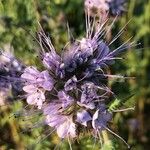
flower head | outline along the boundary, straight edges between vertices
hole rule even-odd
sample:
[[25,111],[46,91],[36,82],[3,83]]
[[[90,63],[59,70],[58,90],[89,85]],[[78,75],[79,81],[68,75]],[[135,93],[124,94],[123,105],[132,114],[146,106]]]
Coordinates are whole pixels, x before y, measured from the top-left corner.
[[113,16],[120,15],[124,12],[125,8],[124,10],[124,5],[126,1],[127,0],[85,0],[85,8],[88,13],[92,16],[106,17],[108,12],[110,16]]
[[97,135],[97,131],[101,131],[107,128],[108,123],[112,120],[112,113],[108,111],[105,102],[110,96],[113,92],[106,86],[102,79],[107,79],[107,74],[106,69],[117,59],[121,59],[118,56],[127,46],[124,44],[112,51],[110,45],[102,38],[100,38],[103,29],[96,30],[95,31],[93,27],[95,22],[93,20],[92,25],[90,21],[87,30],[86,37],[76,40],[64,49],[63,53],[57,54],[49,38],[42,31],[39,35],[40,40],[44,37],[43,42],[49,44],[49,51],[48,53],[42,50],[40,53],[43,56],[41,61],[46,68],[47,69],[41,72],[34,67],[26,67],[21,77],[24,82],[23,90],[27,93],[27,104],[38,106],[38,109],[42,110],[45,117],[45,123],[56,130],[59,137],[64,138],[70,137],[71,138],[76,138],[83,132],[78,129],[81,127],[94,131]]
[[[41,109],[44,117],[45,123],[56,130],[59,137],[62,138],[76,138],[85,131],[79,129],[86,129],[95,133],[101,132],[102,130],[107,129],[107,127],[112,118],[112,112],[107,108],[108,100],[113,94],[113,93],[104,81],[103,83],[103,79],[107,79],[108,75],[107,70],[116,60],[121,59],[118,55],[129,46],[127,42],[115,49],[111,49],[111,44],[118,38],[115,38],[112,42],[108,43],[103,36],[106,32],[104,27],[105,23],[100,24],[99,28],[95,28],[96,24],[95,17],[87,16],[86,25],[86,36],[75,40],[71,43],[66,45],[63,52],[57,53],[51,41],[50,37],[47,37],[43,30],[38,33],[39,42],[41,46],[40,57],[42,62],[45,69],[41,71],[37,70],[36,67],[26,67],[21,75],[21,79],[24,83],[23,89],[26,93],[27,97],[27,103],[30,105],[38,106],[38,109]],[[109,3],[106,3],[106,0],[101,1],[99,0],[86,0],[85,5],[88,11],[91,9],[97,9],[97,12],[101,11],[105,13],[109,10]]]
[[[19,79],[21,74],[24,69],[24,65],[15,58],[12,53],[8,52],[0,51],[0,90],[1,98],[0,98],[2,103],[0,105],[3,103],[4,104],[9,101],[7,100],[10,99],[12,100],[12,96],[16,97],[18,94],[22,92],[22,83],[20,79]],[[10,94],[11,93],[13,94]]]
[[88,12],[89,14],[90,12],[90,15],[93,15],[91,16],[95,15],[99,15],[105,13],[109,10],[109,7],[107,3],[106,4],[106,0],[85,0],[85,4],[84,2],[85,6],[85,7]]
[[65,138],[69,137],[73,138],[76,137],[76,127],[74,122],[73,121],[72,115],[64,115],[63,116],[62,111],[65,109],[63,108],[62,107],[61,101],[57,101],[59,102],[50,103],[49,106],[45,107],[44,109],[44,113],[46,116],[46,124],[47,124],[52,127],[54,127],[57,131],[58,136],[61,138]]
[[109,6],[109,11],[110,15],[114,16],[119,15],[121,15],[125,10],[124,5],[126,2],[126,0],[108,0],[107,2]]

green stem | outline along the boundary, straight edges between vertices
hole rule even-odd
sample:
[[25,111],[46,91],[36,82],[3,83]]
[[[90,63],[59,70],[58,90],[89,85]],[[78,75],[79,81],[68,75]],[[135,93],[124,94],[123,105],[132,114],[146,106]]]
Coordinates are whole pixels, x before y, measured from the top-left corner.
[[109,137],[107,131],[105,130],[106,131],[102,131],[102,135],[103,137],[104,143],[107,143],[109,141]]
[[103,140],[104,142],[102,147],[101,150],[116,150],[115,145],[111,139],[110,139],[107,131],[105,130],[106,131],[102,131]]

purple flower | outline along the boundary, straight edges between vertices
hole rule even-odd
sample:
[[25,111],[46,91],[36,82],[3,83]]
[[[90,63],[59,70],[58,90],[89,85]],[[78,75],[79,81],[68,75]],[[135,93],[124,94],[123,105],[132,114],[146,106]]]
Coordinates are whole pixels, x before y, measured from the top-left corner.
[[52,127],[55,127],[56,128],[64,122],[64,118],[63,115],[61,115],[59,111],[61,108],[61,102],[60,104],[58,103],[50,103],[48,106],[44,107],[43,112],[44,110],[44,115],[46,115],[46,121],[45,119],[46,123],[47,124]]
[[80,47],[82,54],[83,55],[87,55],[85,57],[87,58],[91,56],[92,56],[94,51],[97,46],[96,44],[97,44],[95,40],[88,38],[84,38],[80,40]]
[[97,89],[95,85],[91,82],[87,82],[89,83],[85,83],[81,88],[82,88],[81,103],[87,103],[94,102],[94,99],[97,98]]
[[95,46],[95,40],[94,40],[83,38],[83,39],[77,42],[76,40],[72,45],[71,43],[71,45],[67,51],[65,52],[62,61],[63,59],[64,68],[66,72],[72,73],[76,72],[79,68],[83,69],[79,66],[84,66],[88,61],[91,55],[92,57]]
[[76,76],[74,76],[68,80],[65,84],[64,89],[65,87],[65,91],[69,91],[74,90],[78,87],[76,87],[77,85],[77,80]]
[[20,78],[22,72],[24,68],[23,64],[13,56],[13,54],[9,52],[0,51],[0,93],[3,95],[3,99],[4,103],[9,101],[8,100],[8,99],[12,101],[13,101],[14,98],[12,98],[13,96],[15,97],[22,94],[22,82]]
[[77,136],[76,133],[76,126],[74,122],[73,124],[72,117],[68,116],[66,117],[65,115],[65,118],[63,119],[65,119],[63,123],[59,126],[58,125],[57,132],[58,136],[61,138],[65,138],[69,137],[74,138]]
[[109,1],[105,1],[108,3],[109,7],[109,11],[110,15],[114,16],[119,15],[121,15],[125,10],[124,5],[126,2],[126,0],[107,0]]
[[[24,72],[21,76],[21,77],[29,82],[35,82],[37,80],[39,76],[40,72],[34,67],[27,67],[24,71]],[[34,81],[34,80],[35,80],[35,81]]]
[[90,67],[86,70],[91,73],[89,74],[92,76],[94,72],[98,70],[103,71],[103,68],[105,68],[114,61],[115,58],[113,54],[110,54],[110,51],[108,46],[103,41],[99,41],[97,48],[94,52],[94,58],[90,61],[89,66]]
[[46,124],[47,124],[52,127],[54,127],[57,131],[58,136],[61,138],[65,138],[69,137],[73,138],[76,137],[76,127],[74,121],[73,123],[73,119],[72,116],[64,115],[61,114],[61,105],[56,103],[50,103],[49,106],[44,109],[44,113],[46,116]]
[[89,15],[94,16],[98,15],[99,16],[103,16],[103,15],[105,16],[108,11],[109,13],[109,15],[112,16],[121,15],[124,10],[124,5],[126,1],[127,0],[85,0],[85,4],[84,2],[86,10],[89,14]]
[[95,107],[95,102],[99,100],[99,97],[102,97],[97,94],[97,93],[99,89],[100,88],[101,91],[103,89],[95,85],[95,84],[91,82],[87,82],[85,83],[81,86],[82,91],[80,101],[78,103],[79,106],[84,107],[90,109],[94,109]]
[[28,86],[24,86],[23,89],[24,91],[28,93],[27,96],[27,103],[31,105],[37,105],[39,110],[40,108],[41,110],[44,100],[45,102],[45,98],[44,91],[43,90],[38,88],[33,85],[26,85]]
[[[102,13],[106,14],[109,8],[109,4],[104,0],[85,0],[85,5],[88,12],[87,15],[92,15],[88,13],[94,13],[95,9],[97,14],[92,18],[92,16],[86,16],[86,36],[74,41],[66,46],[61,54],[57,54],[52,44],[50,39],[43,31],[38,34],[39,38],[39,42],[41,46],[40,54],[42,59],[42,62],[47,69],[41,72],[34,67],[27,67],[21,76],[21,81],[24,81],[24,85],[23,89],[27,95],[27,103],[31,105],[36,105],[40,109],[41,109],[45,118],[45,123],[56,130],[59,137],[62,138],[75,138],[79,135],[83,133],[82,127],[90,131],[98,132],[108,128],[106,127],[108,123],[112,118],[112,114],[108,110],[106,106],[106,99],[110,98],[110,93],[114,93],[105,85],[107,83],[108,77],[106,69],[117,59],[121,58],[117,56],[128,46],[126,46],[127,42],[123,44],[116,49],[112,51],[110,45],[118,38],[114,38],[113,42],[107,43],[102,37],[106,32],[104,27],[105,23],[101,23],[97,26],[96,21],[97,17],[96,15],[100,15]],[[106,79],[106,82],[101,80]]]
[[54,83],[53,79],[52,78],[49,74],[47,70],[46,71],[42,71],[40,74],[40,76],[38,80],[37,78],[37,82],[39,82],[39,85],[42,87],[44,87],[42,88],[48,91],[51,91],[53,87]]
[[59,93],[58,91],[58,97],[60,101],[62,104],[62,108],[64,109],[72,105],[73,105],[74,101],[74,100],[71,96],[67,95],[64,91],[60,91]]
[[63,67],[65,70],[66,71],[70,73],[74,71],[75,71],[76,67],[77,69],[78,64],[81,64],[83,62],[82,58],[79,57],[81,52],[79,48],[79,44],[76,42],[72,44],[71,45],[68,50],[66,50],[64,54],[62,59],[63,61]]
[[57,52],[54,51],[50,51],[52,52],[46,53],[44,54],[43,59],[43,63],[46,68],[55,73],[56,73],[57,68],[58,69],[61,62],[61,59],[59,55],[55,53]]
[[45,71],[39,72],[36,68],[32,67],[29,67],[25,69],[23,75],[22,73],[21,77],[25,82],[25,87],[24,85],[23,89],[27,94],[28,92],[27,96],[27,100],[28,104],[35,105],[37,105],[40,110],[42,107],[42,105],[45,100],[45,94],[44,96],[45,91],[51,91],[53,87],[54,82],[53,81],[48,72],[49,71]]
[[95,130],[102,130],[106,128],[104,127],[106,127],[108,122],[112,119],[112,114],[109,112],[107,110],[104,104],[100,105],[94,114],[92,120],[92,125]]
[[21,75],[22,79],[24,79],[25,80],[27,85],[34,85],[36,87],[43,88],[44,90],[51,91],[53,87],[54,82],[52,78],[49,74],[47,70],[45,71],[39,72],[36,68],[32,67],[29,67],[25,69],[23,74]]
[[77,117],[76,121],[81,124],[85,126],[87,126],[87,122],[92,120],[92,118],[90,114],[85,110],[84,110],[77,112]]

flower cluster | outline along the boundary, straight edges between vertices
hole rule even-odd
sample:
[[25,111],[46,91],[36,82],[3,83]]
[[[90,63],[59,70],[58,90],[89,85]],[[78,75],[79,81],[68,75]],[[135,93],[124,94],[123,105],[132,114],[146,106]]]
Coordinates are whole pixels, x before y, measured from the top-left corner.
[[13,98],[18,95],[18,94],[22,92],[22,87],[21,80],[17,78],[21,75],[24,68],[24,66],[9,52],[5,52],[1,51],[0,54],[0,105],[4,105],[11,96],[12,94],[13,96]]
[[124,4],[125,4],[127,0],[108,0],[107,2],[109,6],[109,11],[110,15],[115,16],[116,15],[120,15],[125,11]]
[[[107,81],[109,76],[114,77],[111,75],[107,74],[107,68],[117,60],[122,58],[118,56],[122,51],[129,47],[128,41],[112,51],[110,45],[119,37],[117,36],[108,44],[103,36],[105,33],[104,28],[105,22],[102,22],[97,28],[95,18],[88,16],[86,18],[86,36],[80,39],[76,39],[73,42],[67,43],[62,52],[58,53],[57,52],[52,43],[50,38],[41,30],[38,34],[38,41],[41,47],[40,55],[40,59],[43,65],[44,69],[40,70],[33,66],[29,66],[25,67],[22,74],[17,77],[16,73],[19,67],[15,59],[12,58],[14,66],[9,68],[9,72],[11,72],[11,76],[19,81],[23,86],[23,90],[25,93],[27,103],[30,105],[36,106],[39,111],[44,115],[44,122],[55,130],[60,138],[76,138],[86,130],[91,132],[96,138],[99,134],[102,130],[109,130],[108,125],[112,118],[112,112],[108,108],[108,102],[110,102],[110,97],[115,95],[104,82]],[[92,9],[101,10],[101,12],[112,11],[112,14],[121,13],[123,7],[121,6],[124,1],[104,0],[86,0],[85,5],[88,10]],[[16,66],[15,75],[12,75],[14,70]]]
[[23,89],[26,93],[27,97],[27,103],[35,106],[42,111],[45,118],[45,123],[56,130],[59,137],[62,138],[76,138],[85,130],[90,130],[96,136],[98,136],[98,133],[107,128],[108,123],[112,120],[112,112],[108,111],[107,105],[107,101],[113,93],[106,85],[104,81],[107,80],[108,76],[106,69],[117,59],[122,59],[118,56],[126,47],[124,44],[115,50],[111,50],[108,43],[101,38],[102,27],[100,30],[94,30],[94,20],[92,23],[87,21],[88,23],[86,36],[80,39],[75,40],[66,46],[62,52],[63,53],[57,53],[49,37],[47,37],[43,30],[38,33],[39,42],[41,46],[40,57],[42,62],[45,69],[40,71],[36,68],[32,66],[25,68],[21,78],[24,83]]
[[103,17],[101,16],[106,16],[106,15],[108,12],[110,16],[113,16],[120,15],[125,11],[124,6],[124,5],[126,1],[127,0],[85,0],[85,7],[88,12],[91,16],[95,16],[95,15],[99,16]]

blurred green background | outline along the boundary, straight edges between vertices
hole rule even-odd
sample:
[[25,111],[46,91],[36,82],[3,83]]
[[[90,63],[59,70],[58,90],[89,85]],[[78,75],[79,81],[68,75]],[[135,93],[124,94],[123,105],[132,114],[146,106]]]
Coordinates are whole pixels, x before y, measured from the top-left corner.
[[[131,19],[130,23],[127,26],[125,32],[117,41],[113,46],[116,47],[118,46],[132,36],[134,41],[142,44],[137,48],[131,48],[122,56],[126,59],[122,61],[118,61],[113,65],[109,71],[113,74],[121,74],[130,76],[134,76],[137,78],[123,81],[117,80],[111,80],[109,84],[119,98],[122,99],[133,94],[135,95],[127,101],[124,105],[128,107],[136,106],[135,111],[131,111],[120,113],[116,113],[113,120],[112,129],[124,138],[131,145],[133,150],[150,150],[150,118],[149,120],[150,112],[150,0],[129,0],[126,7],[127,12],[121,17],[118,20],[113,27],[111,35],[112,37]],[[10,49],[14,49],[15,56],[20,59],[23,63],[33,65],[39,62],[35,50],[39,48],[39,47],[30,33],[35,33],[39,28],[38,22],[40,22],[44,30],[49,33],[57,50],[60,51],[68,40],[66,23],[69,22],[69,25],[74,37],[81,37],[85,32],[84,12],[82,0],[0,0],[0,48],[5,50]],[[21,131],[28,126],[27,123],[31,120],[25,122],[21,119],[9,117],[14,112],[25,107],[25,104],[18,102],[4,107],[0,107],[0,150],[9,150],[11,149],[22,150],[26,149],[45,150],[57,148],[61,145],[61,149],[67,150],[69,147],[67,141],[63,141],[59,146],[60,141],[55,134],[53,134],[42,140],[37,144],[37,139],[41,138],[48,135],[48,127],[41,127],[35,128],[31,131],[23,132]],[[94,139],[91,137],[85,137],[77,141],[72,144],[73,149],[80,150],[91,150],[94,144]],[[118,147],[118,150],[128,149],[115,137],[110,135],[110,138],[115,142]],[[97,142],[94,149],[98,149],[100,143]]]

